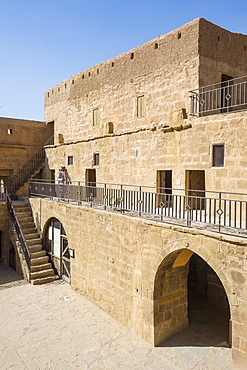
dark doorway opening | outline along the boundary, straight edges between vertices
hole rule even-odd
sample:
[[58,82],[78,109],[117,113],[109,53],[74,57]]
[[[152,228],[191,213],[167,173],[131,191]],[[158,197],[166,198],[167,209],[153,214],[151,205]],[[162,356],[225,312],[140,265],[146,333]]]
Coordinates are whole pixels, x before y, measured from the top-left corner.
[[186,180],[185,178],[186,186],[186,194],[187,196],[188,194],[187,203],[192,209],[199,210],[204,210],[205,208],[205,171],[203,170],[186,170]]
[[[173,265],[168,264],[169,258],[165,259],[159,268],[157,275],[156,289],[155,294],[158,298],[154,305],[157,318],[155,316],[155,323],[157,320],[157,333],[164,332],[164,339],[159,342],[158,346],[196,346],[207,347],[211,346],[218,347],[231,347],[230,309],[226,293],[222,284],[216,273],[213,270],[201,257],[194,253],[184,260],[184,264],[180,264],[174,267],[175,263],[173,258]],[[176,324],[183,317],[184,327]],[[176,300],[179,293],[182,298]],[[182,296],[184,290],[188,293]],[[185,307],[180,303],[185,302]],[[161,317],[161,309],[164,312]],[[162,303],[162,298],[165,303]],[[171,333],[169,338],[169,332]]]
[[166,206],[167,202],[171,202],[172,188],[172,170],[160,170],[158,171],[157,172],[157,181],[156,179],[157,187],[157,194],[158,192],[157,202],[156,206],[159,207],[160,203],[164,203]]
[[230,314],[228,299],[221,282],[217,275],[205,261],[196,254],[193,254],[189,262],[188,285],[188,307],[189,329],[193,334],[190,345],[201,346],[216,346],[231,347],[231,338],[229,338]]
[[14,246],[12,244],[12,246],[9,251],[9,267],[16,271],[16,255]]
[[86,169],[86,196],[88,197],[93,196],[91,197],[96,197],[97,192],[96,191],[96,170],[94,169]]
[[2,232],[0,229],[0,260],[1,262],[2,254]]
[[221,81],[221,105],[221,113],[223,113],[228,112],[232,110],[231,106],[232,106],[232,92],[233,87],[232,86],[233,82],[231,81],[233,78],[233,77],[228,75],[222,74]]

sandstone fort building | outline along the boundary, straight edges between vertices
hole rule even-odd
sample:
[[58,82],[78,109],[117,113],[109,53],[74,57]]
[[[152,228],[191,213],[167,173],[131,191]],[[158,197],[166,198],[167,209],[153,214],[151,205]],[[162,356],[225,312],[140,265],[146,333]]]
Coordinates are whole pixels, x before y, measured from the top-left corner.
[[[1,262],[15,268],[34,284],[51,281],[56,274],[67,281],[71,286],[147,341],[156,346],[189,326],[194,302],[198,297],[221,311],[224,335],[222,340],[231,346],[234,358],[247,361],[247,171],[247,36],[226,31],[200,17],[179,28],[67,79],[45,92],[45,122],[38,122],[0,118],[0,163],[1,195],[0,210]],[[72,178],[72,184],[60,186],[55,179],[62,163],[66,166]]]

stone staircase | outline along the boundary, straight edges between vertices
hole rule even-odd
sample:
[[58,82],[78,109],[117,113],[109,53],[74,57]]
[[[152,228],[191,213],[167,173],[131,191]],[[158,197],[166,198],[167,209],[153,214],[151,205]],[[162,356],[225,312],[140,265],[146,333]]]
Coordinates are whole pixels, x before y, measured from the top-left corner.
[[27,202],[22,200],[18,200],[12,202],[15,211],[23,233],[27,245],[30,252],[30,282],[34,285],[38,284],[42,284],[50,282],[58,278],[54,273],[51,263],[48,262],[48,256],[46,255],[46,251],[42,249],[42,246],[40,236],[36,229],[31,209]]
[[28,197],[29,195],[29,182],[27,181],[35,179],[35,176],[38,175],[45,166],[45,165],[44,161],[30,176],[19,188],[16,192],[16,195],[19,197]]

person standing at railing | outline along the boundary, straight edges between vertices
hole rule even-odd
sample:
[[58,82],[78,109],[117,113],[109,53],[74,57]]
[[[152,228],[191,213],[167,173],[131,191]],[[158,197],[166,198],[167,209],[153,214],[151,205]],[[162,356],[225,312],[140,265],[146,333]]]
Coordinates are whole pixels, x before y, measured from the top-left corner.
[[59,172],[57,176],[57,179],[60,186],[59,187],[59,196],[60,198],[64,198],[64,185],[67,185],[72,183],[71,177],[70,176],[65,166],[63,165],[62,165],[59,170]]

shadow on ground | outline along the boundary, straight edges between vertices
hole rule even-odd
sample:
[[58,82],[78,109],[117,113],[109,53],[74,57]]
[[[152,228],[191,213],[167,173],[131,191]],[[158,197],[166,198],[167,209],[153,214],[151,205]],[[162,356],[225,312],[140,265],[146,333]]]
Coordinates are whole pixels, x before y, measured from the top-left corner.
[[169,338],[160,344],[159,347],[177,347],[181,346],[206,347],[212,346],[213,347],[226,347],[230,348],[229,341],[229,313],[207,302],[204,296],[199,294],[191,294],[189,298],[189,309],[188,314],[189,320],[189,324],[188,328],[180,332]]
[[25,283],[25,281],[22,276],[17,273],[17,272],[10,268],[1,264],[0,265],[0,289],[5,288],[5,285],[9,285],[9,284],[18,282],[19,283]]

